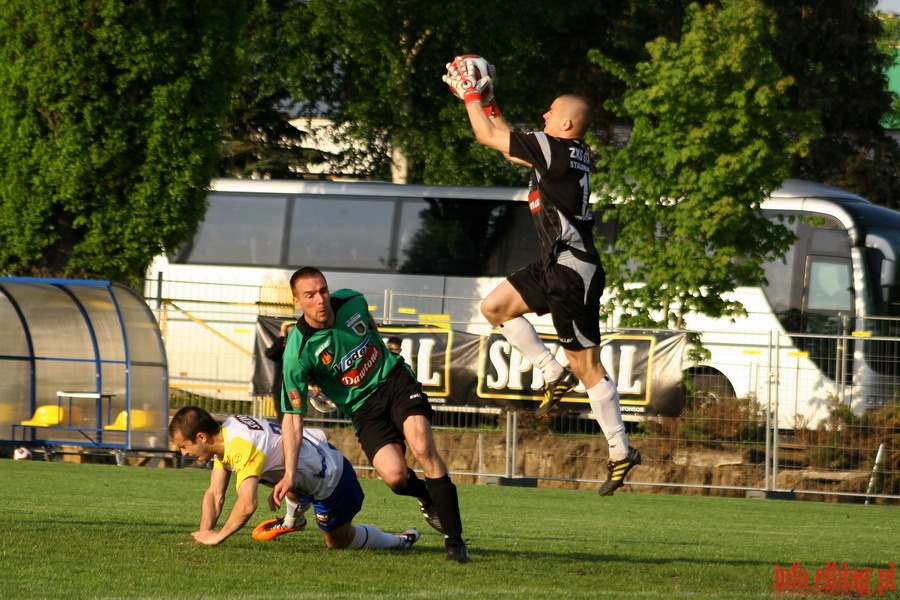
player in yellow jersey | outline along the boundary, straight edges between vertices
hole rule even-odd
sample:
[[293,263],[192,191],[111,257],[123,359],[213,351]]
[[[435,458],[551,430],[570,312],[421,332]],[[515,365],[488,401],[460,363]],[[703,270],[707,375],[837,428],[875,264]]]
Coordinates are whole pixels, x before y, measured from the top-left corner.
[[[177,449],[184,455],[196,457],[202,464],[214,460],[209,486],[202,500],[200,528],[191,534],[197,542],[217,546],[243,527],[257,510],[259,483],[272,486],[283,478],[285,470],[284,455],[279,425],[244,415],[236,415],[220,423],[202,408],[188,406],[179,410],[170,421],[169,433]],[[273,519],[260,525],[254,533],[254,539],[268,539],[306,527],[303,511],[311,505],[315,511],[317,524],[328,548],[408,549],[419,539],[419,532],[412,528],[398,535],[390,534],[370,525],[353,525],[352,520],[361,508],[364,495],[352,466],[342,453],[329,443],[322,430],[305,428],[295,471],[293,490],[288,495],[288,513],[284,519]],[[224,505],[227,487],[232,474],[236,476],[237,499],[220,530],[215,529]]]

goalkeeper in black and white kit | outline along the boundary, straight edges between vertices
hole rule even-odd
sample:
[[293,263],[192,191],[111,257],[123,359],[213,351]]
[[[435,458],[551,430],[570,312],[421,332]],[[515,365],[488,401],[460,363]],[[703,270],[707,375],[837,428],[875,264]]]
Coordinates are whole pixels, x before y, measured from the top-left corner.
[[[620,411],[618,390],[600,361],[599,303],[605,284],[605,275],[594,242],[594,221],[590,208],[590,152],[582,139],[592,119],[589,103],[580,96],[568,94],[557,97],[543,116],[544,130],[524,133],[513,131],[502,116],[494,97],[493,68],[483,58],[465,54],[448,64],[444,81],[464,103],[477,142],[504,154],[509,161],[531,167],[528,202],[541,244],[542,259],[513,273],[482,301],[481,311],[489,321],[543,373],[545,397],[535,413],[539,416],[550,414],[567,392],[581,381],[586,388],[591,407],[609,443],[608,479],[600,486],[599,495],[610,495],[624,484],[625,475],[642,460],[638,450],[630,447]],[[524,315],[529,313],[550,314],[570,367],[561,366]]]

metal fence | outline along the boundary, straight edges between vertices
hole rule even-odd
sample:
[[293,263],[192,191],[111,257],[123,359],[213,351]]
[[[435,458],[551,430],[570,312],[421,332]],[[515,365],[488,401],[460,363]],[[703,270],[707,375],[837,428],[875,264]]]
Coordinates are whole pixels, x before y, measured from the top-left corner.
[[[678,417],[641,417],[627,422],[631,443],[641,451],[643,460],[627,479],[630,491],[813,498],[844,501],[890,503],[900,502],[900,341],[894,324],[862,323],[858,332],[842,324],[834,335],[792,335],[771,331],[709,332],[704,341],[717,352],[719,369],[740,374],[746,390],[714,389],[721,376],[696,368],[688,381],[684,408]],[[603,434],[590,415],[570,413],[539,421],[529,412],[494,408],[442,407],[435,418],[436,443],[451,470],[462,481],[591,489],[606,479],[607,446]],[[209,291],[200,302],[177,296],[147,298],[159,320],[169,353],[173,408],[186,403],[206,403],[214,413],[246,412],[274,417],[272,398],[249,396],[249,379],[256,315],[262,312],[251,291],[243,302],[227,303],[216,301],[217,294]],[[362,472],[370,469],[340,414],[318,414],[336,442]],[[821,409],[816,420],[797,415],[800,398],[815,395]],[[853,400],[866,399],[868,411],[851,410]],[[865,368],[880,377],[862,377],[858,358],[865,358]],[[791,427],[785,427],[785,415],[791,416]],[[386,297],[384,307],[393,306],[392,298]]]
[[[900,435],[900,419],[866,418],[850,423],[837,414],[833,426],[779,435],[766,427],[764,417],[746,400],[732,399],[690,409],[678,418],[657,417],[630,424],[630,443],[641,451],[643,463],[628,476],[626,491],[801,499],[900,504],[900,454],[897,443]],[[596,489],[607,476],[607,444],[599,427],[590,417],[570,415],[539,422],[529,413],[485,409],[480,412],[439,412],[435,418],[435,444],[459,482],[585,489]],[[344,419],[313,420],[309,423],[330,429],[330,436],[361,472],[372,471]]]

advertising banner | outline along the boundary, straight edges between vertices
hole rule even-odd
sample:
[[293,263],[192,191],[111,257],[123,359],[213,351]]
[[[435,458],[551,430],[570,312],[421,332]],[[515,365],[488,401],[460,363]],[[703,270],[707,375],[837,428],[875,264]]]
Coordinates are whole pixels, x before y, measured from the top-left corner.
[[[439,327],[417,326],[383,326],[378,329],[384,339],[395,336],[401,339],[401,354],[413,370],[433,405],[498,407],[510,410],[533,410],[541,400],[543,380],[539,371],[498,333],[482,336]],[[684,332],[658,331],[629,331],[605,334],[601,346],[601,361],[619,388],[622,413],[675,416],[680,413],[683,403],[681,363],[687,341]],[[282,319],[260,316],[257,325],[257,342],[254,352],[253,395],[269,394],[275,365],[263,353],[276,337]],[[565,396],[559,408],[561,412],[589,412],[590,408],[584,386],[580,385]],[[565,355],[553,336],[542,336],[559,361],[565,364]]]

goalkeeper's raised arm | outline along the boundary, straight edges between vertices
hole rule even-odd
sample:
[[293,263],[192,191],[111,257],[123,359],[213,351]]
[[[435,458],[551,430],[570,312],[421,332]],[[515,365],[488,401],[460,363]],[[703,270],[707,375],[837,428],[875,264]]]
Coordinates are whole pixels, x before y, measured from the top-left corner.
[[495,98],[493,81],[495,74],[495,68],[483,58],[473,55],[463,55],[455,58],[453,62],[446,64],[447,72],[442,79],[450,88],[452,92],[465,102],[470,123],[477,142],[483,145],[502,152],[507,159],[526,166],[532,166],[526,162],[509,156],[510,134],[511,128],[503,117]]

